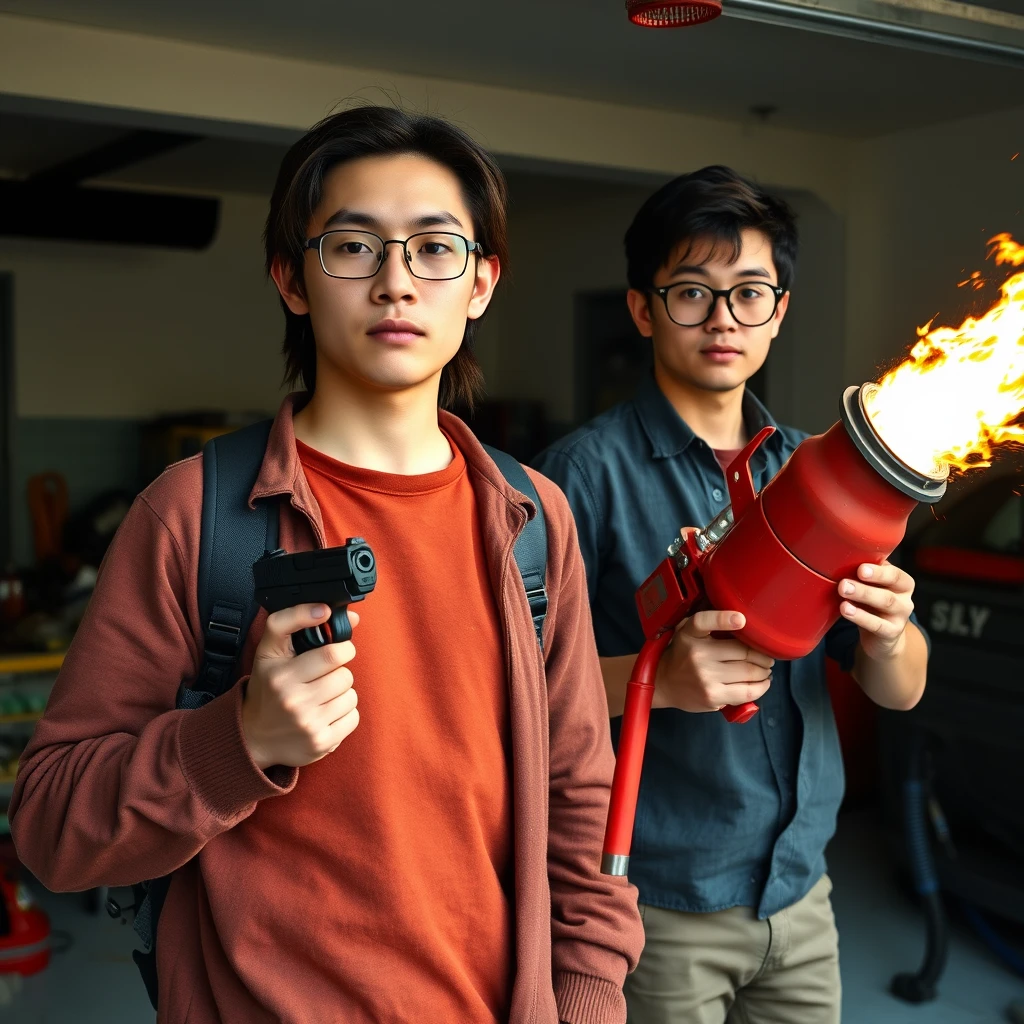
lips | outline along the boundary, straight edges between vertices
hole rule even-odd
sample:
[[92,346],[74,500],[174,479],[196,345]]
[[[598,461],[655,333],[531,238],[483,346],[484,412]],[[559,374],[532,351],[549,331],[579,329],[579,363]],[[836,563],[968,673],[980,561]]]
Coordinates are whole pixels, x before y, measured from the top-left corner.
[[718,347],[716,346],[707,348],[701,351],[701,355],[709,362],[713,364],[730,364],[740,358],[742,354],[739,350],[728,347]]
[[395,343],[409,343],[425,335],[425,331],[418,325],[411,321],[402,319],[385,319],[370,328],[367,333],[378,340]]

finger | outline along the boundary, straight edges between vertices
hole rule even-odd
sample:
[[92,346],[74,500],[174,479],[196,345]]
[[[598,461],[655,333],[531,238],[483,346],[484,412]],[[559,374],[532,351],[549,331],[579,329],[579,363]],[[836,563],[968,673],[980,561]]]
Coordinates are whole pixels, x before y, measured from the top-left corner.
[[732,683],[727,685],[717,692],[714,699],[718,702],[729,705],[737,705],[761,699],[771,686],[771,678],[761,681],[752,681]]
[[342,666],[311,682],[310,700],[319,705],[324,705],[328,704],[337,697],[352,688],[354,684],[354,677],[352,671],[346,666]]
[[691,636],[698,637],[705,637],[716,631],[728,631],[742,629],[745,624],[745,618],[740,612],[730,611],[704,610],[686,619],[680,624],[679,630]]
[[324,604],[303,604],[273,612],[268,616],[263,637],[260,642],[258,654],[265,657],[283,657],[291,655],[294,651],[291,639],[292,634],[306,628],[312,628],[325,622],[330,617],[330,608]]
[[702,645],[702,652],[707,658],[716,662],[749,662],[769,668],[774,664],[774,659],[770,656],[755,650],[736,640],[708,637],[706,645]]
[[352,640],[325,644],[320,647],[304,652],[296,658],[297,667],[301,662],[300,673],[305,681],[311,681],[328,675],[336,669],[351,662],[356,657],[356,649]]
[[332,744],[327,752],[332,754],[354,730],[359,725],[360,713],[357,706],[333,724],[330,728],[332,735]]
[[843,599],[889,617],[908,617],[912,606],[907,595],[897,593],[881,586],[877,587],[858,583],[850,580],[843,580],[839,586],[839,592]]
[[319,704],[338,693],[339,680],[333,677],[333,673],[355,657],[356,649],[350,640],[336,644],[328,644],[302,653],[291,659],[284,677],[287,686],[302,685],[306,690],[301,699],[305,702]]
[[914,588],[914,582],[911,576],[896,566],[884,561],[881,565],[865,563],[858,566],[858,575],[861,579],[869,581],[873,585],[887,588],[897,593],[911,593]]
[[905,623],[896,623],[876,615],[847,601],[843,601],[840,606],[841,614],[860,628],[884,639],[893,640],[897,638],[905,627]]
[[713,680],[716,685],[731,685],[745,683],[758,683],[771,678],[772,673],[770,668],[747,662],[727,662],[717,665],[712,676],[704,676]]
[[348,688],[343,692],[339,694],[321,706],[321,714],[324,721],[333,726],[356,708],[358,701],[357,691],[352,688]]

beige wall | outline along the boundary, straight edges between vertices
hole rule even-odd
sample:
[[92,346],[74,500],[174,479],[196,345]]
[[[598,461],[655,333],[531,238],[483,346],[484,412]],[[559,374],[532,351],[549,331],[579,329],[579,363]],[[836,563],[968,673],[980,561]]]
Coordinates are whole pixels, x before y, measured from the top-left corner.
[[1003,230],[1024,241],[1024,155],[1012,161],[1013,154],[1024,149],[1024,107],[1010,111],[978,116],[884,137],[861,144],[851,176],[847,289],[847,342],[845,375],[852,383],[868,379],[903,353],[916,337],[914,329],[938,314],[938,322],[959,324],[965,315],[990,303],[994,295],[956,287],[973,270],[991,271],[998,281],[1006,273],[985,261],[987,239]]
[[810,133],[474,84],[285,59],[175,41],[0,14],[0,100],[87,106],[193,123],[211,132],[303,130],[339,104],[357,97],[376,103],[390,95],[411,106],[453,118],[495,152],[525,158],[669,174],[681,167],[723,161],[771,182],[812,190],[838,209],[843,205],[851,142]]
[[[571,164],[592,177],[643,174],[649,181],[711,162],[726,162],[793,197],[803,216],[805,246],[793,311],[772,357],[768,393],[780,417],[817,430],[832,421],[840,387],[873,377],[914,339],[913,328],[937,312],[958,318],[973,295],[955,287],[963,272],[983,265],[984,241],[992,232],[1019,229],[1024,159],[1009,160],[1024,132],[1024,108],[863,142],[567,98],[309,63],[0,15],[0,102],[14,110],[19,102],[74,109],[122,108],[110,117],[205,125],[212,135],[299,130],[353,94],[379,100],[378,84],[410,105],[453,116],[501,155],[525,165]],[[28,416],[137,416],[185,406],[222,404],[232,409],[272,406],[278,395],[280,316],[259,268],[259,233],[266,207],[263,198],[227,197],[221,233],[209,253],[193,254],[0,240],[0,268],[15,271],[19,413]],[[543,398],[556,420],[572,416],[572,292],[622,284],[621,231],[650,186],[536,178],[519,175],[511,217],[514,283],[483,324],[478,351],[494,395]],[[562,233],[575,239],[570,260],[555,243]],[[199,355],[210,372],[194,370]]]
[[170,410],[217,408],[239,411],[277,408],[282,363],[278,354],[283,327],[275,293],[262,275],[260,234],[267,204],[264,199],[237,196],[224,198],[218,236],[209,251],[195,253],[104,245],[71,244],[0,238],[0,270],[14,273],[17,414],[24,417],[146,418]]
[[[652,188],[648,186],[574,181],[570,179],[512,176],[509,233],[512,275],[500,307],[493,311],[500,326],[499,352],[491,375],[490,393],[498,397],[517,397],[544,400],[549,416],[558,421],[571,423],[574,413],[574,297],[578,291],[625,287],[625,262],[621,240],[633,216]],[[480,334],[485,339],[489,324]]]

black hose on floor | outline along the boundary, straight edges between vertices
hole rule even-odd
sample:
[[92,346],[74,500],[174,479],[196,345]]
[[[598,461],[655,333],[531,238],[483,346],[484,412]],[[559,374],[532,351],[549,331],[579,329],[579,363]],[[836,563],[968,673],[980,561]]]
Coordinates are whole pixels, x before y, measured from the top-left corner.
[[937,983],[945,968],[948,954],[948,925],[939,887],[938,875],[931,845],[926,807],[926,754],[924,733],[915,729],[908,738],[909,743],[907,772],[903,790],[903,803],[905,838],[915,892],[919,895],[926,917],[926,946],[923,962],[917,972],[897,974],[892,980],[890,990],[896,997],[908,1002],[917,1003],[933,1000],[937,994]]

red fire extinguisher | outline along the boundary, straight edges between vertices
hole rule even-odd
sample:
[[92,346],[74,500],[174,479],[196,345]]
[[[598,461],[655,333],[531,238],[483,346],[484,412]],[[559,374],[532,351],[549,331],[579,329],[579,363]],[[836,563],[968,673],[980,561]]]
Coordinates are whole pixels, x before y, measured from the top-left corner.
[[26,977],[43,970],[49,964],[51,948],[49,919],[46,914],[34,904],[28,891],[18,877],[16,863],[0,863],[0,974],[16,974]]
[[[909,514],[919,502],[936,503],[945,491],[948,467],[926,476],[901,461],[875,430],[865,410],[865,397],[877,384],[848,387],[843,398],[841,419],[824,434],[806,438],[762,491],[756,494],[749,468],[750,456],[775,429],[767,426],[739,453],[727,472],[731,504],[706,529],[684,528],[663,562],[636,591],[636,602],[646,639],[628,683],[602,861],[602,872],[615,875],[626,874],[657,664],[678,622],[702,607],[741,611],[747,622],[731,636],[776,659],[794,659],[810,654],[839,616],[838,581],[853,576],[862,562],[882,563],[903,538]],[[730,722],[745,723],[758,711],[756,703],[721,709]]]

